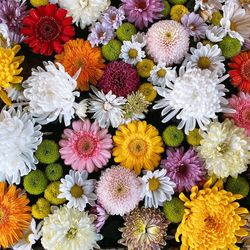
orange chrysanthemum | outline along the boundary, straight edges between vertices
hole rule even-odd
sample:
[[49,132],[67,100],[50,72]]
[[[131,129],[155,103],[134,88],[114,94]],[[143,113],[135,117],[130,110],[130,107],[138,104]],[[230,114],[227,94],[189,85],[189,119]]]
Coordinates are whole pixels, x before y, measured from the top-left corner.
[[30,211],[32,209],[28,205],[29,201],[26,196],[26,194],[22,194],[22,189],[17,189],[15,185],[9,186],[4,182],[0,182],[0,247],[6,248],[16,243],[23,238],[23,230],[28,229],[32,218]]
[[64,51],[60,54],[55,56],[57,62],[61,63],[65,68],[66,71],[73,77],[77,71],[81,68],[80,74],[77,80],[78,89],[82,91],[89,90],[89,83],[96,85],[98,80],[100,79],[103,73],[103,70],[105,66],[104,61],[102,57],[101,49],[97,47],[92,48],[89,42],[82,39],[78,39],[74,40],[69,40],[64,46]]

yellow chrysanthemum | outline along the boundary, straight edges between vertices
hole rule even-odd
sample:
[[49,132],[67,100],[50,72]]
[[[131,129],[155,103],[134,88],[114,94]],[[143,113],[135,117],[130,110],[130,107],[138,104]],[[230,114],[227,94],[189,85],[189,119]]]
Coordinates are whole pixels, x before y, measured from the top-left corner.
[[176,235],[176,239],[179,243],[179,236],[182,235],[181,239],[182,241],[181,250],[213,250],[220,249],[227,250],[225,249],[235,250],[240,248],[235,245],[237,242],[237,237],[241,237],[247,235],[246,230],[242,228],[246,224],[246,220],[242,219],[241,215],[249,213],[247,209],[240,207],[239,203],[234,201],[243,197],[241,195],[233,194],[224,190],[222,179],[216,182],[211,188],[212,180],[210,180],[204,184],[203,190],[198,190],[197,186],[193,187],[191,191],[190,200],[182,193],[180,195],[180,199],[185,202],[185,212],[181,223],[177,229]]
[[11,101],[8,96],[4,88],[8,88],[13,84],[18,84],[22,82],[23,78],[19,76],[18,76],[22,71],[23,69],[19,67],[22,62],[23,62],[24,58],[24,56],[15,56],[19,51],[22,47],[19,45],[17,45],[12,48],[6,48],[0,47],[0,97],[6,105],[11,105]]
[[153,102],[155,99],[157,95],[157,91],[156,91],[151,83],[144,83],[140,85],[139,90],[145,97],[146,101],[151,102]]
[[164,150],[162,138],[160,137],[157,129],[153,125],[148,124],[144,121],[133,121],[125,125],[121,125],[117,131],[115,136],[113,136],[113,140],[115,145],[113,152],[114,159],[116,163],[120,163],[124,167],[131,170],[133,169],[137,174],[141,173],[142,168],[153,171],[159,164],[161,157],[160,155]]

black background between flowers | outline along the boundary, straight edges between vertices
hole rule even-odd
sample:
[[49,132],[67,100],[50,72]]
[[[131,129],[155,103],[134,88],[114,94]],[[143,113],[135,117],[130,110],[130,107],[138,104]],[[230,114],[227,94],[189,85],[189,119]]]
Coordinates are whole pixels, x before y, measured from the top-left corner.
[[[123,226],[123,218],[119,216],[110,216],[103,227],[100,233],[103,235],[103,240],[98,243],[101,248],[110,248],[123,247],[116,242],[121,238],[121,234],[117,229]],[[23,69],[22,75],[26,80],[31,74],[31,69],[39,66],[43,66],[43,61],[54,61],[54,55],[49,57],[34,54],[28,46],[22,43],[22,48],[20,54],[25,55],[25,60],[22,65]],[[145,119],[147,122],[153,125],[162,133],[166,126],[172,124],[177,125],[178,121],[174,118],[166,124],[161,123],[161,110],[153,110],[151,105]],[[58,143],[60,139],[62,133],[65,127],[63,123],[61,124],[57,121],[41,127],[44,133],[43,139],[53,139]],[[163,249],[180,249],[180,244],[176,243],[172,236],[174,236],[177,225],[171,224],[168,229],[168,235],[167,246]],[[76,37],[86,39],[88,34],[88,28],[81,30],[80,28],[76,28]],[[237,93],[237,89],[233,87],[227,79],[224,84],[231,91],[227,94],[227,98],[233,94]],[[250,199],[249,197],[239,202],[244,206],[249,207],[250,205]],[[81,92],[81,96],[77,98],[77,102],[85,98],[88,98],[89,96],[88,92]],[[195,0],[192,0],[187,2],[186,6],[188,7],[190,11],[193,11],[194,4]],[[101,171],[89,175],[89,179],[93,178],[98,180],[100,175]],[[31,202],[30,206],[35,203],[39,197],[40,196],[31,196],[28,195]],[[116,0],[111,0],[111,5],[118,7],[122,1]],[[64,174],[66,175],[71,168],[68,166],[63,165],[64,167]],[[43,249],[39,241],[32,249]],[[43,170],[45,169],[45,166],[41,164],[37,164],[37,168]],[[105,168],[112,166],[114,163],[113,159],[111,159],[108,164]],[[115,133],[115,129],[111,128],[110,127],[109,131],[113,136]],[[185,141],[183,146],[187,148],[190,147]],[[147,82],[147,79],[141,79],[141,83]],[[195,46],[195,43],[191,42],[190,46]],[[166,153],[163,153],[162,158],[166,157]],[[224,119],[220,114],[219,119],[220,120]],[[59,160],[60,163],[63,164],[63,160]],[[91,114],[87,116],[91,119]],[[29,5],[29,9],[33,6]],[[64,249],[67,250],[74,250],[72,249]],[[22,187],[22,183],[20,186]]]

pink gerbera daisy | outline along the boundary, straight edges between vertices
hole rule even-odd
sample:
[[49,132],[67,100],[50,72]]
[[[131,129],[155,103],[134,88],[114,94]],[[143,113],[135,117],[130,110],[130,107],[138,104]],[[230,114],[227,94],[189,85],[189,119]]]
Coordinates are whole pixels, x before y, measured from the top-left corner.
[[144,29],[142,28],[148,27],[149,23],[153,23],[153,20],[161,18],[162,16],[161,12],[162,12],[164,8],[164,4],[162,0],[122,0],[123,4],[122,6],[129,22],[135,23],[135,25],[140,29]]
[[92,123],[88,119],[83,121],[79,120],[72,123],[73,129],[65,129],[59,144],[61,148],[60,151],[61,157],[64,161],[66,165],[71,165],[72,168],[79,171],[86,170],[90,173],[99,168],[101,168],[106,165],[108,161],[111,157],[110,151],[112,147],[112,140],[111,136],[106,129],[101,129],[96,122]]
[[235,113],[230,113],[224,115],[234,120],[235,124],[239,127],[244,128],[247,135],[250,136],[250,95],[246,93],[242,92],[240,92],[239,96],[234,95],[230,98],[228,99],[229,103],[229,107],[235,110]]

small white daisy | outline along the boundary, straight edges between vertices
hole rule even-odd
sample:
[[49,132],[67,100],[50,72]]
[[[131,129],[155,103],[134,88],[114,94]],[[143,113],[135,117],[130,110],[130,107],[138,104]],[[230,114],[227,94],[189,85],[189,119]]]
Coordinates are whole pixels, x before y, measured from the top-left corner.
[[89,100],[85,99],[83,100],[79,103],[75,103],[75,112],[78,117],[82,120],[83,120],[87,117],[88,101]]
[[67,207],[70,208],[76,208],[80,211],[84,211],[85,208],[88,202],[91,206],[95,206],[95,201],[98,197],[92,192],[94,192],[95,184],[95,180],[93,179],[87,180],[89,174],[85,171],[79,172],[71,170],[70,170],[69,174],[65,176],[66,177],[61,179],[60,190],[61,193],[59,194],[58,198],[66,198],[67,201],[68,199]]
[[121,53],[119,57],[125,62],[130,64],[135,65],[139,62],[143,60],[141,59],[146,57],[145,53],[142,49],[142,45],[139,43],[138,42],[124,41],[122,46],[121,49]]
[[164,201],[170,201],[172,198],[173,193],[174,195],[174,189],[176,186],[176,184],[170,180],[170,178],[165,174],[167,173],[166,169],[161,169],[163,170],[157,170],[153,172],[149,171],[145,171],[145,175],[141,178],[143,183],[143,187],[144,189],[142,195],[144,197],[145,201],[145,207],[151,207],[158,208],[158,206],[162,206]]
[[218,26],[214,26],[212,25],[207,27],[209,28],[206,30],[206,34],[207,40],[208,38],[211,42],[216,43],[222,41],[222,39],[226,36],[226,32],[224,28]]

